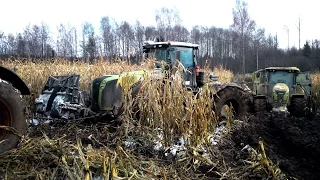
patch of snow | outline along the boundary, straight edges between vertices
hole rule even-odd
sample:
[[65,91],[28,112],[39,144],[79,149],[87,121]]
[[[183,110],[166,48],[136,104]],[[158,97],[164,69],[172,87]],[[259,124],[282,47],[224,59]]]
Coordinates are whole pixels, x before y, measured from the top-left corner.
[[125,143],[124,144],[127,148],[135,146],[137,143],[133,140],[127,140],[123,142]]
[[30,118],[29,123],[36,126],[39,124],[39,121],[36,119],[31,119]]
[[223,125],[219,126],[218,126],[215,131],[214,134],[210,135],[210,141],[211,145],[215,146],[218,145],[218,144],[222,137],[227,131],[226,127]]

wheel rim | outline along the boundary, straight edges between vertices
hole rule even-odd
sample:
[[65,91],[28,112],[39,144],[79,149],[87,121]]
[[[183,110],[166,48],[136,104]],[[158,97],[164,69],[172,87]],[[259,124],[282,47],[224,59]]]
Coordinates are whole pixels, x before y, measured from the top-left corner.
[[[9,107],[6,102],[1,99],[0,100],[0,125],[3,126],[9,126],[10,128],[12,121],[12,115]],[[2,128],[0,128],[0,140],[3,140],[4,138],[7,134],[7,130]]]

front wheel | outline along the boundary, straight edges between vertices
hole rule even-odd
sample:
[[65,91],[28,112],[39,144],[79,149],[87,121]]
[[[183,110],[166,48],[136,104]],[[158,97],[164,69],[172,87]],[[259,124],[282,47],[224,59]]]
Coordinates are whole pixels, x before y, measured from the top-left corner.
[[267,100],[263,98],[255,98],[254,101],[254,105],[253,103],[254,107],[254,111],[255,113],[259,113],[264,112],[267,108]]
[[291,108],[291,114],[296,117],[305,117],[307,114],[307,99],[303,97],[297,97],[292,99]]
[[[14,148],[19,144],[20,140],[19,135],[23,135],[26,131],[28,125],[25,116],[24,107],[22,103],[22,99],[19,92],[8,83],[2,81],[0,84],[0,126],[2,126],[0,129],[0,153],[7,151]],[[13,128],[15,130],[9,130],[9,128]],[[10,127],[5,129],[5,126]]]

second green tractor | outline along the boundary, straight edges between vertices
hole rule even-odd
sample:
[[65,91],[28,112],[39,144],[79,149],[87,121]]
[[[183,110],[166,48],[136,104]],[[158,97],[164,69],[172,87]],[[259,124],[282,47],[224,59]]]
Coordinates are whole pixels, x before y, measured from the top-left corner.
[[258,70],[253,73],[253,85],[252,89],[253,97],[253,109],[255,112],[259,112],[267,110],[273,112],[282,112],[286,114],[290,113],[290,115],[298,117],[305,117],[312,114],[313,109],[313,105],[311,97],[312,93],[312,84],[309,72],[300,72],[300,69],[296,67],[269,67],[267,68]]

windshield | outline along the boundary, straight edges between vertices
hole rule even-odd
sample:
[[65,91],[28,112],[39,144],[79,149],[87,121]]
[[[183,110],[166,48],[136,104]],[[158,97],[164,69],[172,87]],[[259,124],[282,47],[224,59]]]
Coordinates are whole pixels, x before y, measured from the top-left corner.
[[182,63],[183,66],[187,68],[191,67],[195,67],[193,56],[193,50],[192,48],[182,47],[172,47],[168,49],[155,49],[155,57],[157,61],[167,61],[165,62],[174,64],[175,61],[178,60]]
[[155,52],[155,57],[157,61],[168,61],[167,58],[167,50],[165,49],[156,49]]
[[275,71],[273,72],[269,72],[269,80],[268,80],[270,84],[283,83],[287,84],[289,86],[287,87],[292,87],[293,83],[294,75],[294,73],[286,71]]
[[188,68],[189,67],[194,67],[193,54],[193,49],[191,48],[179,47],[174,48],[169,50],[169,54],[172,64],[175,60],[179,60],[182,63],[184,67]]

